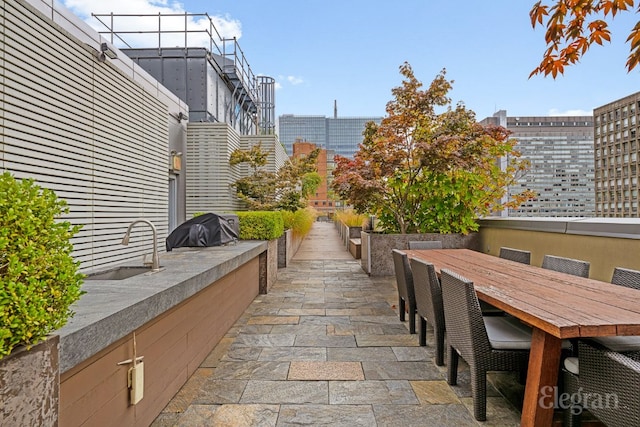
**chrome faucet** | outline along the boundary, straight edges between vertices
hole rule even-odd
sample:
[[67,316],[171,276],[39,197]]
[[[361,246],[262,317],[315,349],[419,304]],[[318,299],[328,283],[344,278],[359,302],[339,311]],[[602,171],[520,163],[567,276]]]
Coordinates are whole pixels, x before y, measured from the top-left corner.
[[129,225],[127,230],[121,242],[122,245],[128,245],[130,236],[131,230],[134,225],[138,223],[143,223],[147,224],[151,227],[153,235],[153,243],[152,266],[152,271],[156,272],[160,270],[158,250],[157,241],[157,231],[155,226],[149,220],[143,219],[136,219]]

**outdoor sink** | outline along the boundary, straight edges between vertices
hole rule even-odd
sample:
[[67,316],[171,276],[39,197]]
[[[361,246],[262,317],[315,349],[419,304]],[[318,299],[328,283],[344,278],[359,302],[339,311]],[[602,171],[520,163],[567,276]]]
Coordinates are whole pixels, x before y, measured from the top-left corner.
[[150,266],[120,266],[107,270],[95,273],[89,274],[84,280],[121,280],[143,274],[152,274],[162,270],[155,271],[154,272]]

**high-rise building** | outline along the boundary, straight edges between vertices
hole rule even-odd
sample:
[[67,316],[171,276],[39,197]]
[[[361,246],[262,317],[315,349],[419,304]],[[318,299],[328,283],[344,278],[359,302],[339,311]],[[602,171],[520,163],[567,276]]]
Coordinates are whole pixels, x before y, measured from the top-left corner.
[[326,117],[313,115],[303,116],[298,116],[291,114],[286,114],[278,117],[278,136],[281,143],[283,144],[288,155],[293,156],[293,143],[300,141],[307,141],[316,144],[322,148],[326,148],[327,132]]
[[507,216],[530,217],[595,217],[593,125],[593,116],[534,116],[508,117],[505,110],[500,110],[491,117],[484,119],[481,123],[486,124],[490,123],[500,125],[512,132],[511,137],[518,141],[517,150],[522,153],[521,158],[530,160],[531,166],[525,175],[518,179],[517,184],[508,187],[508,195],[519,193],[526,189],[537,192],[537,197],[526,202],[517,209],[510,209]]
[[600,217],[639,217],[638,202],[638,135],[640,135],[640,125],[636,116],[640,111],[640,91],[628,96],[594,109],[595,186],[596,204],[596,214]]
[[383,117],[338,117],[335,113],[333,118],[313,115],[305,116],[300,116],[289,114],[279,116],[279,140],[283,143],[288,154],[292,154],[292,145],[298,140],[308,141],[328,150],[333,151],[338,155],[351,158],[358,149],[363,140],[363,133],[366,123],[372,121],[379,125]]

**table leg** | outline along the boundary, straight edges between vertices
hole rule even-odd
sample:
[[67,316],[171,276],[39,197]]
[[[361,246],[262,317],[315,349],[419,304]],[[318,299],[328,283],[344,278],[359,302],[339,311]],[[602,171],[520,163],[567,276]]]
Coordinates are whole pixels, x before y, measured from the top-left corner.
[[561,339],[534,327],[532,337],[531,351],[529,360],[523,408],[521,419],[521,426],[540,427],[552,425],[557,381],[561,352]]

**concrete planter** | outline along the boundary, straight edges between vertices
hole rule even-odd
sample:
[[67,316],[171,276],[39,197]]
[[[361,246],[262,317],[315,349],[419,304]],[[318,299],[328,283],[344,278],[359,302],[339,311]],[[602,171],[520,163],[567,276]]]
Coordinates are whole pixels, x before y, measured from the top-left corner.
[[445,234],[435,233],[413,234],[384,234],[361,231],[361,263],[363,270],[371,276],[390,276],[394,275],[394,269],[391,251],[393,249],[408,249],[408,241],[418,241],[441,240],[445,249],[450,248],[466,248],[474,250],[480,250],[480,241],[478,233],[471,233],[466,235],[460,234]]
[[267,241],[268,245],[266,253],[261,254],[260,267],[260,294],[267,294],[269,290],[276,281],[277,279],[277,273],[279,261],[278,244],[278,239],[274,239]]
[[348,227],[348,232],[349,238],[360,238],[361,236],[362,227],[360,226],[356,227]]
[[289,265],[291,260],[298,250],[304,238],[288,229],[278,240],[278,268],[285,268]]
[[29,350],[22,348],[16,350],[10,355],[0,360],[0,426],[58,426],[60,380],[59,375],[59,357],[58,353],[59,335],[53,335],[43,342],[33,347]]
[[350,248],[349,247],[349,240],[352,238],[360,238],[360,233],[362,230],[362,226],[355,226],[351,227],[341,222],[338,226],[339,235],[346,249]]

